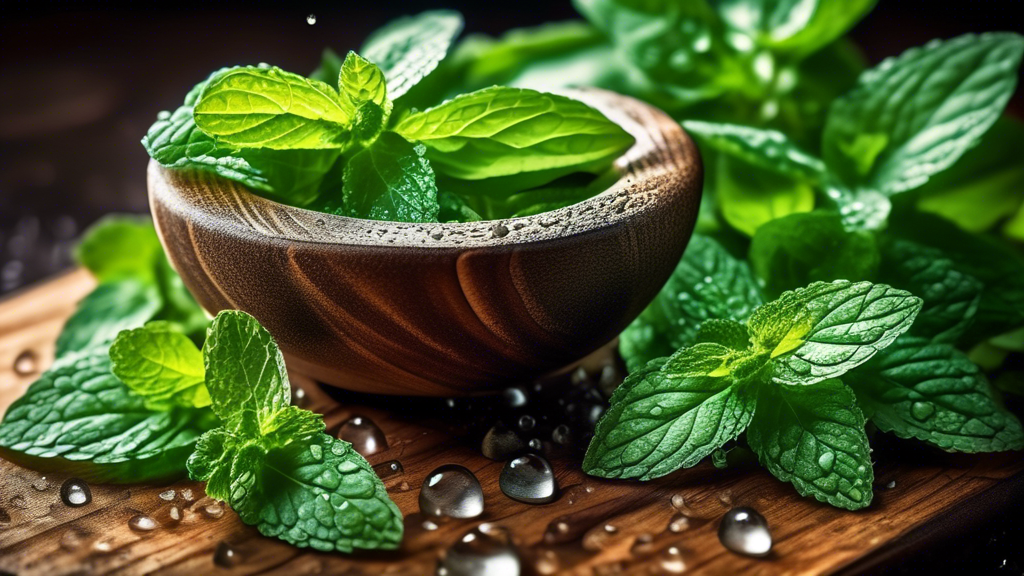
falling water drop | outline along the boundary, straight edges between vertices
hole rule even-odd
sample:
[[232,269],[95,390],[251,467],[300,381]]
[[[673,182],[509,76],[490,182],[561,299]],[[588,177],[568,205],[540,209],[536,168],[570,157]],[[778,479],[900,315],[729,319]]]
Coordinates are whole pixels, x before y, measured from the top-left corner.
[[176,491],[172,489],[159,493],[158,497],[165,501],[173,501],[176,496]]
[[421,488],[419,499],[420,510],[427,516],[461,518],[474,518],[483,513],[484,507],[483,491],[479,482],[472,472],[462,466],[450,464],[439,467],[427,475]]
[[772,546],[772,539],[767,520],[757,511],[747,507],[738,507],[730,510],[724,515],[720,524],[718,533],[720,541],[726,548],[735,553],[749,556],[760,557],[768,555]]
[[447,576],[519,576],[522,569],[518,554],[511,542],[507,530],[488,524],[482,524],[461,537],[446,553],[438,568],[438,573]]
[[313,14],[309,14],[306,18],[307,24],[310,25],[315,25],[317,20],[315,15]]
[[388,449],[388,444],[382,430],[369,418],[362,416],[354,416],[342,424],[339,430],[338,437],[342,440],[349,442],[357,452],[365,457]]
[[60,491],[61,499],[66,506],[73,507],[79,507],[84,506],[90,503],[92,499],[91,491],[88,485],[84,481],[77,478],[70,478],[62,484]]
[[18,355],[15,360],[13,366],[15,373],[21,376],[25,376],[33,374],[38,371],[38,361],[36,355],[30,350],[25,350]]
[[128,525],[133,531],[142,532],[147,532],[155,530],[158,526],[157,522],[151,517],[144,515],[136,515],[129,519]]
[[501,472],[499,479],[499,487],[505,495],[515,500],[526,503],[537,504],[549,503],[557,499],[559,492],[554,473],[548,461],[541,456],[534,454],[528,454],[508,461]]
[[664,551],[659,559],[659,565],[663,572],[669,574],[681,574],[685,572],[686,568],[682,552],[677,546],[672,546]]
[[216,547],[213,561],[215,565],[226,568],[230,568],[239,564],[242,560],[241,555],[238,550],[226,542],[222,541]]

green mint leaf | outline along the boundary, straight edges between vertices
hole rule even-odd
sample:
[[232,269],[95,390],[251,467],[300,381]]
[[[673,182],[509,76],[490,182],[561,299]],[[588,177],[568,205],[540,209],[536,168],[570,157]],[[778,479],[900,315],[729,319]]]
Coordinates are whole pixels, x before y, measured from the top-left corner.
[[733,362],[741,357],[736,352],[718,344],[701,343],[679,351],[659,367],[656,362],[630,374],[612,396],[611,406],[598,423],[583,464],[584,471],[592,475],[610,478],[636,478],[646,480],[665,475],[683,467],[691,467],[740,434],[749,422],[754,411],[755,391],[746,386],[735,385],[731,373]]
[[971,344],[1024,326],[1024,259],[1016,249],[989,237],[967,233],[952,223],[936,216],[914,210],[907,210],[899,213],[892,219],[889,230],[895,236],[907,239],[939,249],[953,264],[955,269],[982,282],[984,286],[975,319],[962,339],[962,343]]
[[384,132],[368,147],[351,158],[345,167],[343,192],[345,215],[360,218],[404,222],[437,222],[439,209],[437,198],[437,187],[431,165],[425,157],[426,149],[423,145],[410,143],[401,136],[393,132]]
[[863,366],[845,376],[844,380],[855,390],[870,419],[883,431],[892,432],[903,438],[916,438],[944,449],[965,452],[987,452],[1024,449],[1024,434],[1018,419],[1005,409],[976,365],[950,344],[931,343],[924,339],[904,337]]
[[437,217],[439,222],[470,222],[483,220],[482,216],[470,207],[462,197],[447,191],[440,191],[438,194],[439,212]]
[[841,36],[866,15],[874,6],[877,0],[814,0],[810,1],[792,0],[724,0],[715,4],[717,11],[730,26],[751,36],[757,45],[769,48],[774,52],[790,55],[799,58],[815,52]]
[[436,68],[445,57],[452,43],[464,27],[462,16],[458,12],[445,10],[434,10],[394,20],[376,31],[366,40],[359,52],[368,60],[376,64],[383,72],[386,78],[391,100],[397,100]]
[[722,215],[731,226],[749,236],[754,236],[761,225],[792,214],[810,212],[814,207],[815,199],[814,190],[811,185],[760,167],[751,165],[741,159],[720,155],[717,160],[717,176],[714,188]]
[[112,372],[137,395],[144,398],[147,408],[155,410],[166,410],[174,406],[187,406],[199,408],[211,405],[211,400],[204,384],[205,372],[202,352],[185,334],[174,329],[167,322],[151,322],[143,327],[120,333],[111,347]]
[[137,327],[154,318],[160,310],[163,302],[159,291],[154,285],[133,279],[125,279],[101,284],[81,301],[75,313],[69,318],[56,342],[55,357],[60,358],[70,353],[92,349],[98,346],[108,346],[121,331]]
[[816,183],[822,180],[825,174],[824,164],[821,160],[803,151],[784,134],[778,131],[731,124],[714,123],[690,120],[683,122],[683,127],[703,144],[727,155],[734,156],[760,168],[788,176],[809,183]]
[[870,359],[874,354],[888,346],[901,334],[908,330],[922,306],[921,300],[907,292],[884,285],[867,282],[853,283],[843,280],[830,283],[818,282],[801,289],[784,293],[780,298],[761,307],[749,318],[748,329],[755,348],[770,353],[772,368],[771,381],[782,384],[806,385],[837,377]]
[[223,311],[215,318],[209,330],[203,352],[206,372],[206,383],[214,411],[229,432],[245,438],[257,438],[273,428],[272,423],[276,414],[290,403],[290,387],[283,357],[272,337],[253,317],[238,311]]
[[260,444],[267,450],[283,447],[293,442],[310,438],[323,432],[325,428],[323,417],[319,414],[293,406],[287,406],[275,414],[268,427],[269,429],[261,439]]
[[812,282],[851,278],[870,279],[875,276],[880,259],[874,236],[866,231],[847,230],[838,214],[822,211],[794,214],[765,223],[758,229],[751,242],[749,258],[756,275],[765,281],[765,291],[770,296],[777,296],[784,291],[804,286]]
[[536,172],[544,174],[543,183],[572,172],[603,170],[634,143],[633,137],[598,111],[578,101],[562,96],[523,89],[494,87],[462,95],[426,111],[409,115],[395,126],[395,131],[410,140],[418,140],[428,147],[427,155],[436,171],[458,179],[474,180]]
[[74,252],[76,260],[93,274],[100,283],[131,278],[144,282],[155,282],[157,261],[164,258],[161,245],[151,221],[146,217],[123,215],[111,215],[103,218],[88,229]]
[[203,434],[196,443],[194,452],[188,457],[187,466],[189,477],[193,480],[206,482],[205,492],[209,497],[224,501],[230,501],[231,485],[231,466],[236,452],[243,441],[222,428],[217,428]]
[[745,326],[735,320],[711,318],[702,322],[696,336],[696,343],[714,343],[735,350],[747,350],[750,346],[749,335]]
[[1024,172],[1020,166],[1019,150],[1024,149],[1024,123],[1005,115],[985,135],[977,146],[969,151],[949,169],[935,176],[917,192],[920,196],[916,206],[921,210],[933,213],[954,222],[963,229],[975,233],[984,232],[1021,209],[1024,198],[1020,191],[1024,186]]
[[343,60],[339,55],[330,48],[325,48],[322,53],[320,62],[316,69],[309,75],[310,79],[316,80],[338,88]]
[[999,117],[1015,88],[1019,65],[1024,48],[1024,37],[1015,34],[995,33],[979,35],[965,35],[946,41],[934,41],[920,48],[913,48],[864,73],[856,89],[832,104],[824,132],[823,153],[827,166],[850,188],[861,186],[887,194],[894,194],[922,186],[933,175],[949,167],[980,138]]
[[384,75],[377,66],[350,50],[341,68],[339,84],[344,97],[348,99],[354,109],[353,134],[357,140],[365,146],[372,142],[384,128],[393,106],[387,96]]
[[897,288],[905,289],[923,299],[923,306],[909,333],[930,339],[935,342],[955,343],[964,333],[976,315],[983,286],[978,280],[956,269],[954,263],[943,255],[942,251],[907,240],[897,238],[881,243],[882,265],[879,274],[880,280]]
[[167,480],[183,476],[184,463],[199,436],[216,424],[208,410],[177,408],[167,411],[156,411],[146,408],[144,399],[134,394],[111,371],[111,362],[106,344],[63,355],[8,409],[0,426],[0,453],[5,458],[37,470],[51,470],[75,475],[90,481],[119,483]]
[[828,379],[810,386],[786,386],[764,385],[760,388],[755,415],[747,431],[747,440],[765,467],[780,480],[792,483],[802,496],[810,496],[837,507],[854,510],[868,506],[872,499],[873,472],[864,416],[859,408],[853,391],[837,379]]
[[331,85],[274,68],[249,67],[228,69],[213,76],[203,90],[193,112],[195,123],[205,133],[216,138],[216,143],[247,148],[265,148],[277,150],[296,149],[346,149],[351,139],[350,132],[353,110]]
[[694,234],[675,270],[656,298],[645,310],[620,336],[620,351],[628,366],[632,370],[657,357],[669,355],[679,348],[694,344],[701,324],[707,319],[727,319],[745,321],[763,301],[760,288],[745,261],[735,258],[712,238]]

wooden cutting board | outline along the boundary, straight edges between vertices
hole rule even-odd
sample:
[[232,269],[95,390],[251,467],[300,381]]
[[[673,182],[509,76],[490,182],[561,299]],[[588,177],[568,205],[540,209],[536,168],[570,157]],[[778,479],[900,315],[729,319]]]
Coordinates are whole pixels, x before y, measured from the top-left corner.
[[[227,509],[218,518],[216,502],[204,496],[203,484],[184,480],[168,485],[93,485],[91,505],[71,509],[60,503],[59,488],[66,475],[37,473],[0,459],[0,570],[20,575],[103,574],[348,574],[431,575],[446,549],[482,521],[509,529],[526,574],[663,574],[684,564],[686,573],[731,574],[849,574],[865,572],[912,551],[954,524],[966,528],[997,516],[1000,504],[1024,486],[1024,460],[1017,454],[966,457],[921,450],[911,458],[880,457],[876,467],[876,499],[869,509],[854,514],[798,497],[794,490],[757,468],[716,470],[707,463],[649,483],[606,481],[584,477],[574,456],[551,457],[563,495],[551,505],[526,505],[506,498],[497,487],[502,464],[482,457],[476,446],[435,421],[371,406],[340,405],[313,383],[295,375],[292,380],[307,392],[310,409],[323,413],[330,431],[355,413],[371,417],[385,431],[389,448],[368,458],[375,465],[398,459],[405,472],[384,479],[391,495],[406,516],[406,536],[401,550],[392,553],[326,554],[299,549],[260,535]],[[75,302],[92,288],[93,280],[78,270],[0,301],[0,411],[4,411],[52,360],[53,342]],[[418,508],[419,487],[431,469],[446,463],[461,464],[476,473],[485,491],[485,513],[479,519],[445,521],[428,531]],[[716,536],[718,522],[729,506],[753,506],[768,519],[776,543],[767,559],[744,558],[724,550]],[[681,495],[690,518],[687,529],[667,530],[676,513],[672,497]],[[156,519],[157,528],[143,533],[129,529],[129,520],[139,514]]]

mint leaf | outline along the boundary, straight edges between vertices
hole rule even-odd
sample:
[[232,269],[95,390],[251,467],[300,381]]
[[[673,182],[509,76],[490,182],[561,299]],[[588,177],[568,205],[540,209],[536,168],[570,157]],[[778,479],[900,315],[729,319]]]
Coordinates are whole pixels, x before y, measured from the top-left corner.
[[202,435],[196,443],[194,452],[188,457],[187,467],[191,480],[206,481],[205,492],[209,497],[224,501],[230,501],[231,485],[231,466],[237,451],[243,441],[222,428],[217,428]]
[[283,357],[272,337],[254,318],[242,312],[225,310],[215,318],[209,330],[203,352],[206,371],[206,383],[212,402],[213,411],[223,422],[229,432],[246,437],[255,438],[272,429],[274,415],[290,404],[290,389]]
[[701,343],[678,351],[662,365],[652,363],[628,376],[612,395],[610,408],[598,423],[583,464],[584,472],[599,477],[652,479],[695,464],[740,434],[749,422],[754,412],[755,390],[736,384],[730,375],[734,362],[741,358],[736,352],[718,344]]
[[[471,180],[538,172],[543,178],[534,184],[542,184],[571,172],[601,170],[633,144],[634,138],[598,111],[580,102],[566,97],[523,89],[494,87],[462,95],[426,111],[411,114],[397,124],[394,130],[407,139],[420,141],[428,147],[427,155],[436,171],[455,178]],[[525,182],[518,182],[523,187],[529,187]]]
[[781,384],[811,384],[839,376],[865,362],[909,329],[922,305],[921,300],[904,291],[868,282],[853,283],[843,280],[830,283],[818,282],[801,289],[784,293],[780,298],[761,307],[749,318],[748,329],[755,349],[771,353],[771,381]]
[[756,275],[764,280],[766,294],[776,296],[787,290],[805,286],[811,282],[853,278],[858,279],[873,278],[879,264],[879,256],[874,236],[866,231],[847,230],[838,214],[821,211],[793,214],[770,221],[759,227],[751,242],[749,258]]
[[356,139],[365,146],[374,140],[384,128],[393,106],[387,96],[384,75],[378,67],[354,52],[350,51],[341,67],[339,83],[343,96],[349,100],[354,111],[353,132]]
[[384,132],[368,147],[351,158],[345,167],[343,195],[346,215],[361,218],[405,222],[437,222],[439,207],[433,170],[424,155],[426,151],[425,146],[410,143],[394,132]]
[[757,410],[747,430],[747,440],[765,467],[780,480],[792,483],[802,496],[810,496],[837,507],[855,510],[868,506],[872,499],[873,472],[864,416],[857,406],[857,399],[852,391],[838,379],[828,379],[809,386],[761,386],[757,402]]
[[439,222],[470,222],[483,220],[480,214],[467,204],[463,198],[456,194],[441,190],[438,194],[439,211],[437,217]]
[[702,143],[722,153],[736,157],[763,169],[789,176],[808,183],[816,183],[822,180],[825,174],[824,164],[821,160],[803,151],[782,132],[737,125],[690,120],[683,122],[683,127]]
[[349,144],[353,111],[332,86],[275,68],[250,67],[229,69],[214,75],[203,90],[194,108],[193,115],[196,125],[205,133],[216,138],[217,143],[249,148],[290,149],[345,149]]
[[127,278],[101,284],[81,301],[75,313],[69,318],[56,342],[55,357],[60,358],[70,353],[93,349],[102,345],[107,346],[121,331],[139,326],[154,317],[162,307],[163,302],[159,292],[155,286],[135,279]]
[[110,349],[113,373],[136,394],[144,398],[147,407],[156,410],[166,410],[173,406],[205,407],[210,405],[211,400],[204,384],[205,373],[202,353],[185,334],[174,329],[166,322],[151,322],[143,327],[120,333]]
[[853,387],[868,416],[881,430],[894,433],[903,438],[916,438],[944,449],[965,452],[987,452],[1024,449],[1024,435],[1019,421],[1003,407],[977,366],[950,344],[934,344],[922,339],[905,337],[863,366],[845,376],[843,380]]
[[156,411],[146,408],[144,399],[134,394],[111,371],[111,362],[106,344],[89,349],[63,354],[8,410],[0,426],[0,444],[4,458],[38,470],[52,470],[75,475],[94,482],[141,482],[174,479],[183,473],[182,466],[199,436],[215,424],[207,410],[176,408],[169,411]]
[[864,187],[890,195],[922,186],[933,175],[951,166],[996,122],[1015,88],[1018,68],[1024,48],[1024,38],[1016,34],[994,33],[962,36],[946,41],[934,41],[920,48],[913,48],[862,74],[857,88],[833,103],[825,127],[823,147],[824,158],[830,170],[849,188]]
[[261,438],[260,443],[267,450],[286,446],[294,442],[311,438],[324,430],[325,426],[322,416],[316,413],[293,406],[287,406],[275,414],[270,424],[268,432]]
[[750,347],[749,335],[745,326],[737,321],[728,319],[708,319],[701,324],[696,336],[696,342],[712,343],[736,350],[746,350]]
[[155,282],[157,261],[164,258],[161,245],[151,221],[144,217],[121,215],[108,215],[98,221],[87,230],[75,250],[75,257],[78,262],[89,270],[100,283],[129,278],[133,278],[143,282]]
[[760,288],[746,263],[732,256],[716,241],[706,236],[694,235],[674,272],[653,302],[620,336],[620,351],[628,366],[632,370],[655,358],[672,354],[675,350],[695,343],[698,329],[705,320],[716,318],[744,321],[763,301]]
[[841,36],[869,12],[876,5],[876,0],[723,0],[714,5],[726,24],[753,37],[756,44],[769,48],[774,52],[790,55],[799,58],[815,52]]
[[881,243],[882,265],[879,274],[881,280],[895,287],[907,290],[923,299],[923,307],[910,331],[911,334],[925,337],[935,342],[955,343],[964,333],[976,315],[983,286],[978,280],[956,269],[954,263],[939,250],[898,238]]
[[461,31],[463,26],[462,16],[458,12],[445,10],[435,10],[396,19],[373,33],[364,43],[359,52],[368,60],[376,64],[384,72],[391,100],[398,99],[434,70],[445,57],[451,44]]
[[717,158],[717,176],[715,190],[722,215],[731,226],[749,236],[754,236],[762,225],[791,214],[809,212],[814,209],[815,197],[813,188],[808,184],[763,168],[751,165],[740,159],[722,155]]

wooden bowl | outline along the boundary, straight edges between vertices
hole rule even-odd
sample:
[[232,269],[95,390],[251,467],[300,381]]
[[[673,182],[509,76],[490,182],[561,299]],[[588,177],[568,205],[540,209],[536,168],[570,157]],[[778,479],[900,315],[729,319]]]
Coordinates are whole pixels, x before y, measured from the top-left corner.
[[674,120],[645,103],[600,89],[565,91],[601,111],[636,137],[636,143],[618,162],[624,176],[604,192],[580,203],[536,216],[470,223],[412,224],[355,219],[291,207],[255,195],[241,185],[205,172],[168,170],[151,161],[147,175],[151,209],[166,252],[192,293],[210,313],[239,308],[255,316],[275,337],[292,369],[326,383],[361,392],[414,395],[462,395],[496,390],[566,366],[613,339],[652,300],[676,266],[692,232],[701,198],[702,170],[697,147]]

